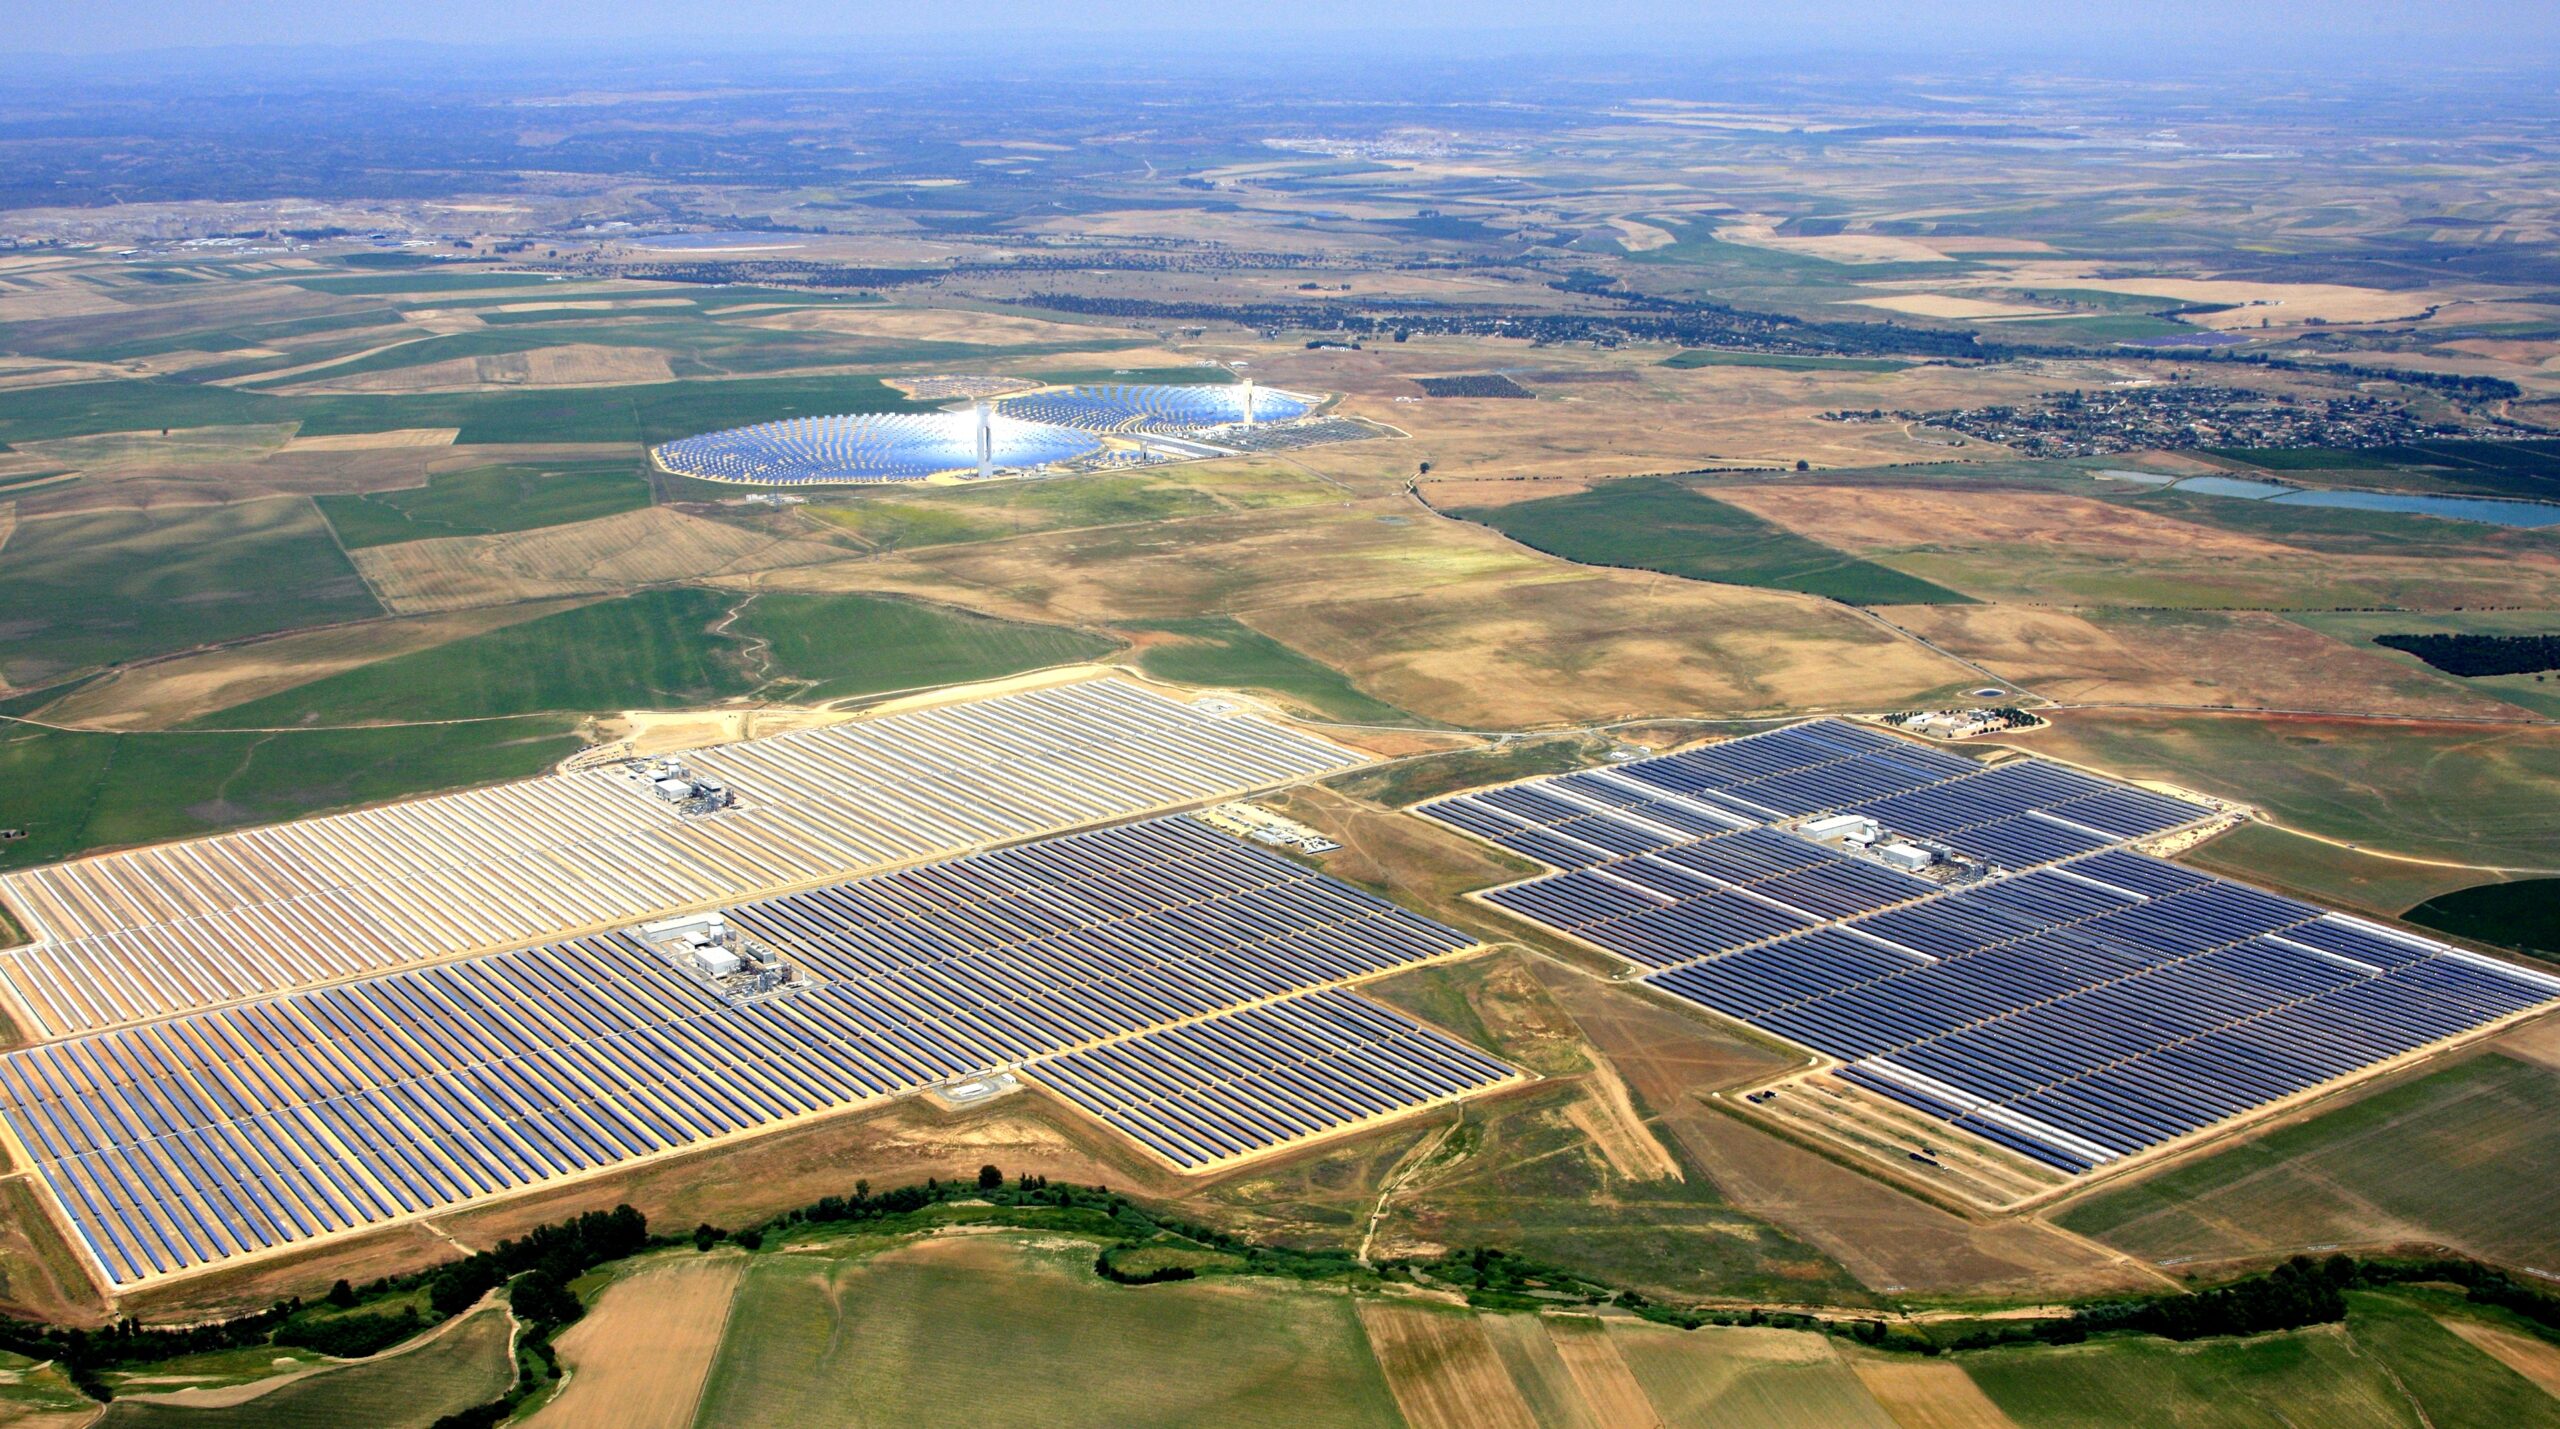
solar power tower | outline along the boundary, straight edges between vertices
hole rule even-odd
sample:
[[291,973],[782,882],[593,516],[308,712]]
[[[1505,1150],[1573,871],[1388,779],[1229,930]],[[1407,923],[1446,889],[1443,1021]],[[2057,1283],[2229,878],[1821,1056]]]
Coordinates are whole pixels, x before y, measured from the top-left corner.
[[991,425],[990,407],[982,400],[973,404],[976,417],[976,439],[977,473],[980,480],[991,480],[993,473],[992,451],[994,446]]
[[1242,388],[1243,425],[1249,428],[1254,425],[1255,392],[1253,379],[1248,376],[1243,379]]

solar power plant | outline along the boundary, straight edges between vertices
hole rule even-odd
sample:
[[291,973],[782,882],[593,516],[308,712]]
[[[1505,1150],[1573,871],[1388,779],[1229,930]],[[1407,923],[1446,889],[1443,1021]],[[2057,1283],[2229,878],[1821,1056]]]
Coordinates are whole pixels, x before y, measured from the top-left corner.
[[2088,776],[2049,761],[2025,759],[1993,767],[1841,721],[1822,720],[1646,760],[1455,796],[1423,804],[1416,812],[1558,868],[1585,868],[1745,828],[1816,814],[1846,812],[1867,815],[1900,834],[1929,840],[2005,868],[2030,867],[2172,829],[2208,816],[2210,809]]
[[2077,1174],[2420,1048],[2560,999],[2560,979],[2118,849],[1648,975],[1653,985],[1843,1061],[1843,1078],[2044,1163]]
[[1365,757],[1245,714],[1212,715],[1123,681],[1105,678],[689,752],[686,765],[729,786],[737,806],[707,817],[682,815],[629,767],[596,769],[0,875],[0,890],[35,942],[0,954],[0,982],[35,1036],[57,1037],[440,957],[506,948],[1263,787],[1364,763]]
[[[1166,385],[1144,384],[1094,384],[1050,389],[995,399],[993,407],[1007,417],[1097,433],[1172,433],[1242,422],[1246,416],[1246,388],[1241,384]],[[1303,416],[1317,405],[1315,398],[1266,388],[1252,390],[1252,415],[1257,422],[1285,420]]]
[[120,1287],[443,1209],[1021,1064],[1173,1163],[1194,1170],[1511,1079],[1511,1071],[1337,989],[1346,982],[1471,948],[1472,939],[1179,816],[965,857],[737,908],[730,920],[798,961],[816,981],[746,1001],[725,998],[628,933],[612,933],[399,972],[16,1050],[0,1059],[0,1116],[107,1280]]
[[[673,474],[714,481],[771,484],[900,482],[977,469],[978,416],[970,411],[919,414],[866,414],[784,419],[666,442],[653,451],[658,464]],[[1084,430],[996,413],[987,418],[994,467],[1022,469],[1075,460],[1099,452],[1103,443]]]
[[1179,1169],[1212,1167],[1297,1141],[1405,1114],[1516,1080],[1516,1072],[1462,1043],[1355,995],[1327,990],[1255,1007],[1036,1062],[1027,1070],[1081,1108]]
[[[2080,1173],[2560,997],[2560,980],[2115,847],[2205,818],[2209,810],[2035,759],[1987,766],[1836,721],[1819,721],[1674,755],[1444,798],[1417,811],[1562,870],[1483,894],[1489,903],[1637,963],[1648,984],[1841,1061],[1840,1076],[2045,1164]],[[1772,827],[1772,821],[1831,811],[1857,814],[2009,872],[1953,890]]]

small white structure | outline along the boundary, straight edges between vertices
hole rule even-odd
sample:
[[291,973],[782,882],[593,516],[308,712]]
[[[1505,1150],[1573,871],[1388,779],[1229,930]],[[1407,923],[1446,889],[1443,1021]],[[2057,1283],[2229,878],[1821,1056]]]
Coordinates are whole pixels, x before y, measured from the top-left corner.
[[1873,843],[1881,832],[1875,819],[1855,814],[1840,814],[1812,820],[1801,826],[1799,831],[1803,837],[1818,842],[1832,842]]
[[736,952],[716,944],[696,945],[693,952],[694,959],[704,973],[715,979],[737,974],[743,966],[743,960]]
[[1875,850],[1877,857],[1888,865],[1905,872],[1917,872],[1933,866],[1939,859],[1934,852],[1917,844],[1905,841],[1886,843]]

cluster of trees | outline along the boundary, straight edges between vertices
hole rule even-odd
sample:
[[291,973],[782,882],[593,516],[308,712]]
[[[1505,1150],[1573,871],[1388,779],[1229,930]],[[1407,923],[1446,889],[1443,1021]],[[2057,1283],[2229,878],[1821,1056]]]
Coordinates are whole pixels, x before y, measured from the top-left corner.
[[2375,644],[2414,655],[2431,666],[2457,676],[2478,677],[2560,670],[2560,635],[2394,634],[2375,636]]

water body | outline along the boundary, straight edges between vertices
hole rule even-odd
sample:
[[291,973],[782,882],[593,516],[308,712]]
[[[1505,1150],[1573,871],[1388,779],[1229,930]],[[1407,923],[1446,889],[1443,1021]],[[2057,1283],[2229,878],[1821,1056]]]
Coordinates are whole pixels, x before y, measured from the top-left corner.
[[2300,489],[2279,482],[2214,476],[2188,478],[2177,482],[2172,489],[2243,499],[2267,499],[2294,493]]
[[2560,504],[2533,501],[2342,490],[2305,491],[2274,498],[2271,504],[2312,506],[2409,513],[2529,529],[2560,525]]
[[[2560,503],[2525,500],[2349,490],[2316,490],[2299,488],[2272,481],[2213,476],[2188,478],[2174,482],[2169,489],[2210,495],[2263,501],[2270,505],[2300,506],[2402,513],[2527,529],[2560,526]],[[2098,475],[2140,481],[2140,474],[2108,470]]]

